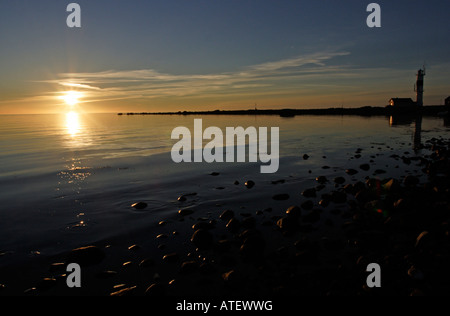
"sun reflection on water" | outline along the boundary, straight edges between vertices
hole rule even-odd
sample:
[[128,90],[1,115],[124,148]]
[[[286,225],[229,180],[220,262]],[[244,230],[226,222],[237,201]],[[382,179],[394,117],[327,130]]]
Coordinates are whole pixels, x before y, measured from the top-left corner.
[[73,111],[69,111],[71,112],[66,113],[66,126],[68,134],[69,134],[72,136],[76,136],[80,131],[81,127],[78,113]]

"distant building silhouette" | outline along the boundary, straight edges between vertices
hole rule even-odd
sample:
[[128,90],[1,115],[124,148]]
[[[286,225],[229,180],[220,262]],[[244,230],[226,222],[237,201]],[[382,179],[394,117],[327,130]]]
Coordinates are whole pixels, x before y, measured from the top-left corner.
[[389,102],[389,105],[393,107],[399,108],[412,107],[416,105],[416,103],[410,98],[391,98]]

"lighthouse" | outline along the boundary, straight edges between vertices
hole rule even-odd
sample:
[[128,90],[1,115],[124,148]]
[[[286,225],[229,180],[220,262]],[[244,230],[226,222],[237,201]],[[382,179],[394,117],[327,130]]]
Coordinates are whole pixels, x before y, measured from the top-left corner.
[[423,85],[425,73],[425,68],[424,66],[422,71],[422,69],[419,69],[417,74],[415,87],[416,97],[416,105],[419,106],[423,106],[423,91],[424,93]]

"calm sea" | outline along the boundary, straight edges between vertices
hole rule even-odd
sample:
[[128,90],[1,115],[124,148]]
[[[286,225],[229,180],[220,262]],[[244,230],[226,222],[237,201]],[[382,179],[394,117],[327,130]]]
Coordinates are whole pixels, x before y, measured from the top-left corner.
[[[279,127],[280,168],[273,174],[259,174],[260,163],[173,163],[169,152],[176,141],[170,138],[174,127],[185,126],[193,130],[194,115],[154,116],[68,113],[59,115],[0,115],[0,254],[0,266],[11,258],[20,259],[41,254],[50,254],[150,225],[177,211],[181,206],[177,199],[181,194],[196,193],[195,198],[190,199],[185,206],[225,205],[239,199],[246,199],[258,206],[258,195],[275,193],[273,181],[282,180],[298,186],[299,197],[302,186],[313,185],[316,175],[344,175],[347,168],[358,168],[360,176],[371,176],[374,169],[386,170],[386,177],[415,173],[420,174],[420,166],[402,164],[398,156],[412,157],[421,151],[414,148],[434,137],[450,137],[450,129],[443,118],[397,119],[386,117],[332,116],[300,116],[289,118],[274,116],[243,116],[209,115],[203,117],[203,128],[216,125],[224,131],[227,126]],[[257,184],[251,194],[244,193],[242,184],[248,179],[254,180]],[[136,201],[145,201],[150,206],[144,211],[135,210],[129,206]],[[365,173],[357,167],[363,163],[371,163],[371,170]],[[219,172],[220,176],[212,176],[210,172]],[[302,158],[305,153],[309,159]]]

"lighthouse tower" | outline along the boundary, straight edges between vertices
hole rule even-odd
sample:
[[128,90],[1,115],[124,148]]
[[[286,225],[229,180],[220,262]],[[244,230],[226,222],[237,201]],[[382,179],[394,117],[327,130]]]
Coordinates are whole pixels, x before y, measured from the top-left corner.
[[425,68],[424,66],[422,71],[422,69],[419,69],[417,74],[415,87],[416,97],[416,105],[419,106],[423,106],[423,94],[424,90],[423,88],[423,84],[425,73]]

